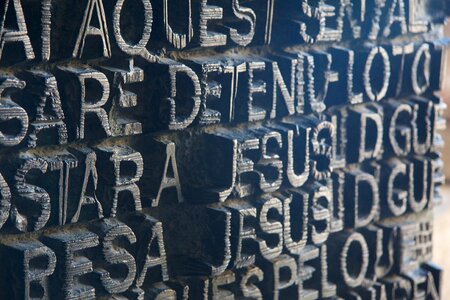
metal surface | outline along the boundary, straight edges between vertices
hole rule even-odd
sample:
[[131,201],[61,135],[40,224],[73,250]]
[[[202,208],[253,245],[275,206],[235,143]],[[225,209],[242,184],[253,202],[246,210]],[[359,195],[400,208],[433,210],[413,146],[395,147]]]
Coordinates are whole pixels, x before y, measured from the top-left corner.
[[433,246],[433,208],[441,202],[440,188],[444,181],[441,156],[444,105],[439,96],[447,41],[440,38],[447,8],[444,0],[288,0],[160,0],[1,0],[0,15],[0,265],[0,299],[440,299],[442,269],[431,262]]

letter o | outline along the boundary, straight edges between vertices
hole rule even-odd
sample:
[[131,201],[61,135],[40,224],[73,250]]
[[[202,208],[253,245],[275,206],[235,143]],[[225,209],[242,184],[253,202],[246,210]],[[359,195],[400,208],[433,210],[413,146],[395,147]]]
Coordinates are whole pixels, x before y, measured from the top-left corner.
[[361,234],[355,232],[348,237],[343,246],[339,257],[340,263],[340,270],[343,280],[348,287],[356,287],[361,285],[365,277],[368,268],[369,260],[369,252],[367,243],[364,238]]
[[[424,93],[428,89],[430,85],[430,69],[431,59],[430,48],[428,44],[423,44],[419,49],[416,54],[412,65],[411,78],[412,86],[413,90],[416,95],[420,95]],[[424,59],[423,70],[423,77],[424,81],[422,85],[419,83],[418,76],[418,69],[420,61],[423,55]]]
[[[372,101],[378,101],[385,97],[387,93],[389,86],[391,68],[389,59],[389,55],[385,49],[381,47],[376,47],[371,50],[367,59],[363,75],[364,88],[367,95]],[[383,63],[383,81],[381,89],[377,92],[373,90],[372,85],[372,81],[370,77],[370,73],[373,66],[374,59],[377,55],[381,55]]]

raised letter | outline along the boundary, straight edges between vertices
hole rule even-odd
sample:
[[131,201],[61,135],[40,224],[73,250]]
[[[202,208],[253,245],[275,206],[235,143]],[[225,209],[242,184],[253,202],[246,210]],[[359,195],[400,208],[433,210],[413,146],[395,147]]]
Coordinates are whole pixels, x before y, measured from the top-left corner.
[[227,41],[227,37],[226,35],[215,32],[208,31],[208,22],[211,20],[221,20],[223,17],[223,8],[218,6],[208,5],[208,0],[201,0],[200,19],[200,47],[213,47],[226,45]]
[[18,241],[14,241],[6,242],[4,255],[8,258],[5,259],[10,278],[13,284],[12,288],[15,290],[13,298],[20,299],[49,299],[50,295],[48,277],[54,272],[56,265],[56,257],[53,251],[37,240],[24,240]]
[[[110,217],[114,217],[122,212],[117,210],[129,206],[129,202],[132,202],[134,211],[139,211],[142,209],[141,205],[140,190],[137,184],[143,173],[143,160],[141,154],[128,147],[123,146],[121,147],[101,147],[97,148],[97,154],[99,163],[105,168],[105,172],[100,173],[100,177],[104,194],[102,199],[104,207],[108,209],[106,215]],[[125,203],[119,203],[120,195],[125,192],[130,195],[132,199],[126,198]]]
[[[391,74],[391,66],[388,53],[384,48],[380,47],[374,47],[370,52],[367,58],[363,74],[363,82],[365,91],[370,100],[375,101],[379,101],[383,99],[386,95],[388,91],[390,78]],[[383,69],[382,73],[379,69],[379,65],[375,67],[382,75],[382,85],[377,92],[373,86],[374,81],[371,77],[372,68],[374,67],[374,59],[378,54],[382,60]]]
[[230,28],[230,38],[237,44],[242,47],[246,46],[252,42],[255,33],[256,15],[252,9],[245,7],[240,6],[239,0],[232,0],[232,7],[234,15],[240,20],[243,21],[245,20],[249,25],[250,28],[246,34],[240,34],[236,28]]
[[[2,57],[3,52],[6,43],[11,43],[22,42],[25,54],[27,60],[31,60],[35,58],[35,56],[30,40],[20,0],[6,0],[3,4],[3,16],[2,21],[0,27],[0,60]],[[17,29],[11,29],[7,28],[9,23],[7,19],[9,16],[9,10],[14,8],[16,21],[15,25]]]
[[[44,227],[47,223],[49,219],[51,210],[50,203],[50,196],[43,188],[27,183],[26,178],[27,173],[32,170],[36,170],[46,174],[48,165],[46,161],[40,158],[31,158],[25,160],[17,170],[15,177],[15,183],[13,186],[13,198],[10,216],[15,227],[19,230],[25,232],[38,230]],[[36,209],[22,209],[26,208],[28,203],[33,203],[39,207]]]
[[14,77],[2,77],[0,85],[0,121],[5,123],[12,120],[17,120],[20,125],[19,131],[13,127],[14,123],[7,126],[3,125],[4,130],[0,131],[0,145],[9,147],[19,145],[26,136],[29,124],[29,119],[25,110],[12,101],[9,95],[4,95],[5,89],[13,88],[22,89],[25,87],[25,82],[21,81]]
[[153,13],[152,6],[150,0],[139,0],[142,2],[143,8],[144,23],[143,26],[141,39],[135,44],[130,44],[126,41],[122,35],[121,30],[121,13],[125,0],[118,0],[116,3],[113,14],[113,28],[115,37],[118,45],[121,50],[125,53],[132,56],[139,56],[145,59],[150,62],[156,61],[156,57],[147,50],[146,46],[149,42],[152,30],[153,17]]
[[[92,228],[94,232],[98,234],[101,245],[101,260],[97,261],[96,262],[95,272],[99,274],[101,283],[106,293],[113,294],[125,292],[132,284],[136,274],[136,265],[134,257],[122,246],[121,240],[126,240],[126,244],[133,244],[136,242],[136,238],[132,230],[124,224],[114,219],[103,219],[97,223],[93,224]],[[111,275],[118,270],[120,270],[120,276]]]
[[[111,57],[111,52],[109,38],[105,14],[102,0],[88,0],[87,7],[85,11],[84,18],[81,27],[72,55],[73,57],[82,58],[85,48],[86,38],[88,36],[100,36],[102,41],[103,48],[102,51],[102,55],[105,57]],[[94,9],[96,15],[97,21],[99,28],[91,25]]]
[[95,234],[84,229],[77,231],[53,233],[43,237],[44,242],[55,251],[58,264],[54,274],[50,278],[52,286],[59,292],[57,294],[59,299],[95,299],[95,288],[85,283],[87,278],[83,278],[85,275],[93,272],[93,262],[80,252],[87,249],[95,247],[99,244],[98,238]]

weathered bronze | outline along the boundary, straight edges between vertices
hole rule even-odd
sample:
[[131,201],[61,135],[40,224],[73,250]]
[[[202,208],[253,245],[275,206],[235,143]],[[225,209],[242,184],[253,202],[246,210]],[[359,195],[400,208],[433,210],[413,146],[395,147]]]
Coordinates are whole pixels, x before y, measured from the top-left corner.
[[440,130],[446,129],[440,92],[447,41],[442,39],[442,26],[450,7],[444,0],[0,0],[0,299],[310,299],[440,299],[442,269],[432,263],[432,208],[441,201],[440,187],[443,183]]

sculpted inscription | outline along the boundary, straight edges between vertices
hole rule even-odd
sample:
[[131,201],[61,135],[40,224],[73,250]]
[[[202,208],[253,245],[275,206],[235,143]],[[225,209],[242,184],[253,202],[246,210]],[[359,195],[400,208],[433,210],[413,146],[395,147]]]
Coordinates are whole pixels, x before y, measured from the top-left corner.
[[0,7],[0,267],[0,299],[321,299],[441,299],[442,269],[432,263],[433,231],[432,208],[443,201],[440,190],[445,180],[440,152],[443,142],[440,131],[446,128],[441,90],[448,41],[439,39],[449,6],[444,0],[290,0],[161,0],[2,0]]

